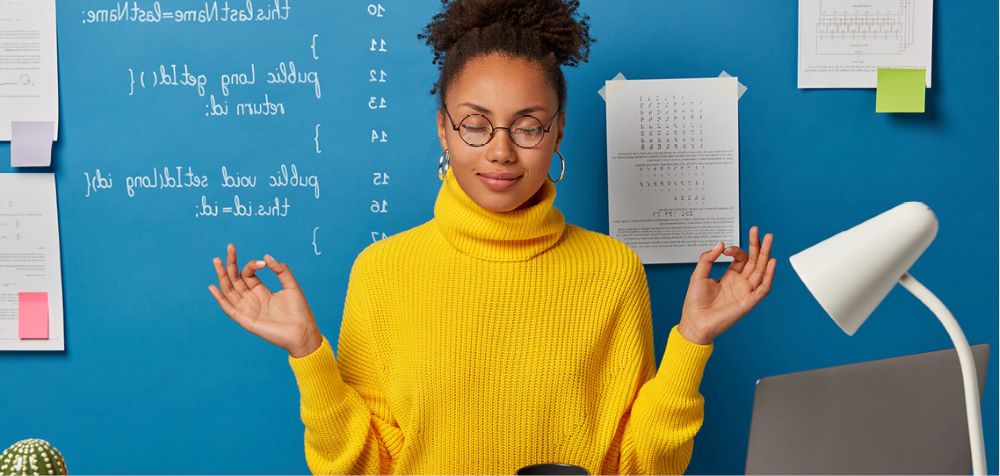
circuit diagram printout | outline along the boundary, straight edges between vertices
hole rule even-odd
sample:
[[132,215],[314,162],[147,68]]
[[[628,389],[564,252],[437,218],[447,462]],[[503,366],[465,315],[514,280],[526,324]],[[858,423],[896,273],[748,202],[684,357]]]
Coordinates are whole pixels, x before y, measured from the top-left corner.
[[878,68],[926,69],[926,87],[931,87],[931,49],[933,0],[799,0],[798,88],[876,88]]

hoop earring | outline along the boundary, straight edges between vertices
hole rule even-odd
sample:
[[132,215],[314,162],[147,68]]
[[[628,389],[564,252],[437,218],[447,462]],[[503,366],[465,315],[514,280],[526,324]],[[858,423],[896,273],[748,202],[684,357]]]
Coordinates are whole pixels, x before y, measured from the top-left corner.
[[450,155],[447,149],[446,149],[439,159],[438,172],[439,180],[444,181],[445,179],[445,174],[450,166]]
[[549,181],[553,183],[557,183],[563,180],[565,172],[565,161],[563,155],[557,150],[554,152],[559,156],[561,165],[561,171],[558,180],[553,180],[547,173],[547,177]]

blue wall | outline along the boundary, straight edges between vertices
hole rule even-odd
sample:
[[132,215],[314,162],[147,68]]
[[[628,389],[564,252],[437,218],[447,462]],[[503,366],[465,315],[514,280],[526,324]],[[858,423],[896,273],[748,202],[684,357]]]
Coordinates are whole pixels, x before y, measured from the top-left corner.
[[[59,198],[67,351],[1,353],[0,447],[29,436],[48,439],[63,452],[72,473],[305,473],[298,390],[283,351],[244,331],[218,309],[205,287],[215,279],[210,260],[234,242],[243,261],[268,253],[291,264],[326,335],[336,341],[350,264],[375,233],[395,233],[429,220],[438,187],[434,100],[428,93],[437,73],[430,50],[415,37],[441,5],[435,0],[383,0],[385,16],[370,16],[367,1],[291,0],[288,20],[253,22],[87,23],[87,8],[114,8],[112,1],[82,3],[59,0],[60,136],[53,153]],[[705,374],[706,420],[696,442],[690,473],[739,473],[743,469],[755,379],[762,376],[947,348],[951,343],[932,314],[898,286],[854,337],[845,336],[823,312],[788,266],[788,255],[907,200],[929,203],[941,222],[937,238],[911,271],[952,309],[972,343],[992,344],[983,414],[990,471],[997,472],[998,194],[997,3],[938,2],[935,6],[933,78],[925,115],[874,114],[874,90],[797,90],[796,85],[797,10],[795,1],[584,1],[596,39],[590,62],[566,70],[570,88],[564,153],[568,170],[556,203],[572,224],[607,233],[605,105],[595,91],[619,70],[632,79],[715,76],[726,69],[750,88],[740,102],[742,243],[753,223],[776,235],[777,275],[770,298],[718,340]],[[648,269],[658,361],[669,329],[677,321],[692,265],[649,265]],[[210,187],[126,191],[126,178],[178,166],[209,177]],[[196,216],[202,203],[232,203],[236,195],[255,204],[288,199],[287,217]],[[184,66],[207,79],[203,97],[195,87],[152,87],[149,80],[161,64]],[[265,74],[284,62],[320,76],[321,98],[311,85],[265,84]],[[320,198],[310,188],[268,188],[266,181],[283,164],[320,180]],[[265,95],[286,107],[284,116],[236,117],[235,102],[262,102]],[[257,83],[220,92],[220,74],[248,71],[254,63]],[[220,186],[222,165],[232,174],[257,175],[257,187],[237,190]],[[114,180],[113,189],[88,191],[86,179],[99,169]],[[229,117],[206,117],[211,95],[232,107]],[[206,2],[162,0],[161,9],[199,9]],[[0,171],[8,172],[9,143],[0,144]],[[387,70],[386,83],[369,82],[370,68]],[[388,131],[389,142],[371,144],[371,129]],[[371,38],[385,38],[388,52],[370,52]],[[386,97],[388,108],[369,110],[369,97]],[[388,186],[372,185],[373,172],[390,173]],[[388,213],[371,213],[372,200],[388,203]]]

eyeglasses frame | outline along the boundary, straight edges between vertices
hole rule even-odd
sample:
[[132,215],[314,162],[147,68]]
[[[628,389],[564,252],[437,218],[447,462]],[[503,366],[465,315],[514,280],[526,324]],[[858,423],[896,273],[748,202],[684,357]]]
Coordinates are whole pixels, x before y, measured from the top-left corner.
[[[509,126],[504,127],[494,126],[486,115],[478,113],[469,114],[463,117],[459,124],[463,122],[469,117],[476,115],[482,116],[491,125],[491,133],[489,138],[485,143],[478,145],[469,144],[465,139],[460,132],[459,126],[456,126],[446,106],[442,107],[448,118],[454,131],[459,132],[459,136],[465,143],[471,147],[483,147],[492,141],[498,129],[506,129],[511,139],[511,142],[516,146],[525,149],[531,149],[535,147],[543,141],[546,133],[548,133],[561,112],[561,108],[557,110],[549,125],[544,129],[542,136],[537,143],[531,146],[522,146],[516,142],[511,134]],[[531,117],[541,124],[542,122],[535,116],[528,114],[523,114],[515,118],[513,122],[522,117]]]

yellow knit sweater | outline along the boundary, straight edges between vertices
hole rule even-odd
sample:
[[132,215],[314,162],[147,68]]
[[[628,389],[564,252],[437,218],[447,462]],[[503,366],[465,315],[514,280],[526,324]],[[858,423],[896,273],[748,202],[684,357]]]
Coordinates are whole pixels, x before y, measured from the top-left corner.
[[467,196],[449,171],[438,195],[433,220],[367,246],[358,256],[351,270],[336,355],[325,337],[319,349],[301,358],[288,357],[301,393],[301,417],[305,425],[305,457],[310,470],[318,474],[466,474],[511,474],[524,465],[549,462],[576,464],[595,474],[682,474],[690,460],[694,439],[703,421],[703,398],[698,390],[712,346],[689,342],[673,327],[659,369],[655,368],[650,303],[644,268],[634,251],[618,240],[568,224],[554,204],[555,187],[547,181],[530,207],[505,213],[486,211]]

